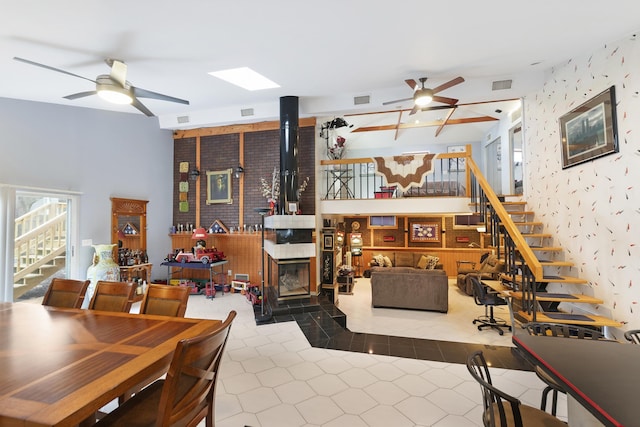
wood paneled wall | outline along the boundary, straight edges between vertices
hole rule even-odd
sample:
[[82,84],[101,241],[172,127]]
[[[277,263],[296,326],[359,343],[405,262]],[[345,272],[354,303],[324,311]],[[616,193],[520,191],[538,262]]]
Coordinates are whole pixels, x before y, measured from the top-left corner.
[[[205,239],[207,243],[208,248],[214,247],[218,250],[223,252],[229,262],[223,266],[225,274],[230,269],[232,273],[232,277],[227,277],[227,284],[233,279],[233,275],[238,274],[249,274],[250,281],[254,284],[261,284],[260,272],[261,254],[261,233],[232,233],[228,234],[211,234]],[[191,237],[191,233],[179,233],[171,235],[173,250],[183,249],[189,252],[196,242]],[[316,258],[311,258],[311,291],[316,292]],[[193,278],[202,279],[208,279],[208,272],[199,270],[189,270],[189,276]],[[267,256],[265,253],[265,263],[267,262]],[[265,275],[267,270],[265,265]]]

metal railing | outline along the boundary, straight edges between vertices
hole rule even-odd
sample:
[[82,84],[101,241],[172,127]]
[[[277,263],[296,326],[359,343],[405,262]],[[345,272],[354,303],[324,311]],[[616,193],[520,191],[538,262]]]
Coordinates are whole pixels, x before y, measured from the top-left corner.
[[469,195],[468,190],[469,174],[465,167],[467,153],[442,153],[432,160],[434,170],[425,176],[420,185],[416,185],[403,192],[388,183],[386,177],[375,172],[374,159],[370,158],[362,158],[331,160],[322,160],[320,164],[322,172],[322,178],[319,184],[323,200],[346,199],[378,199],[404,197],[465,197]]

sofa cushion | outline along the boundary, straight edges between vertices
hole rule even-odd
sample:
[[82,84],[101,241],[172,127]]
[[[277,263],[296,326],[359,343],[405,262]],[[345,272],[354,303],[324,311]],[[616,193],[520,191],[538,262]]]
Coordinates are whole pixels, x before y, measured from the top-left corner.
[[384,262],[384,267],[393,267],[393,263],[392,262],[388,256],[384,256],[383,258]]
[[428,265],[429,261],[425,255],[422,255],[416,266],[416,268],[421,269],[426,269]]
[[434,270],[437,266],[439,261],[439,257],[430,255],[428,255],[427,258],[427,264],[426,269],[430,270]]
[[414,253],[410,252],[404,252],[400,251],[395,253],[395,267],[415,267],[416,263],[414,261]]

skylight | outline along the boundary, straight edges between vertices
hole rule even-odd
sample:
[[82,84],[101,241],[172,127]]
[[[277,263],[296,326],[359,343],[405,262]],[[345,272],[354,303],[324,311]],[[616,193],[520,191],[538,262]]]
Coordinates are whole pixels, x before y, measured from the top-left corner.
[[251,69],[247,67],[238,68],[211,72],[209,74],[250,91],[281,87],[279,85]]

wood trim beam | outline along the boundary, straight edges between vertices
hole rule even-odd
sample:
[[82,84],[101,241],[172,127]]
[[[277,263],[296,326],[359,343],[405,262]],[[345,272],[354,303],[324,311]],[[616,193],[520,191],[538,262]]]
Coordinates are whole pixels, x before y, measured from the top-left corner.
[[[262,122],[247,124],[241,124],[204,128],[181,130],[175,130],[173,133],[173,138],[178,139],[207,136],[233,134],[237,134],[245,132],[254,132],[270,130],[280,130],[280,121],[275,121]],[[299,127],[315,127],[316,123],[316,117],[312,117],[308,118],[299,118]]]
[[[442,120],[434,121],[418,123],[406,123],[398,125],[387,125],[363,127],[352,130],[353,133],[358,132],[383,131],[386,130],[395,130],[397,126],[401,129],[419,128],[426,127],[440,126],[444,123],[443,119]],[[497,121],[500,119],[488,116],[480,116],[480,117],[453,119],[449,120],[447,124],[451,125],[493,121]]]

